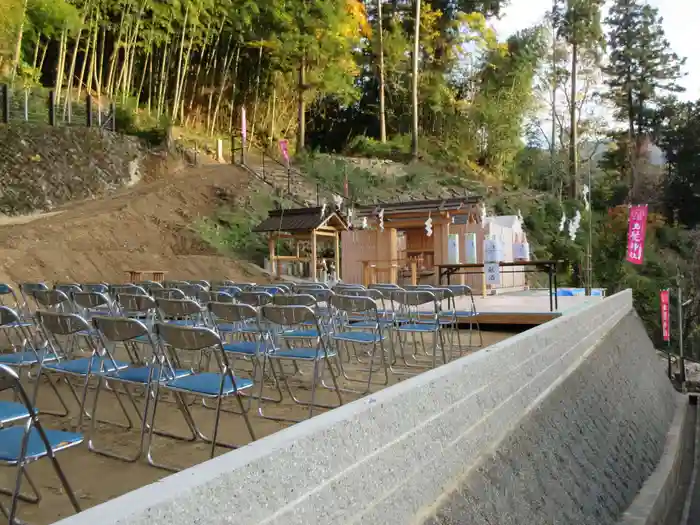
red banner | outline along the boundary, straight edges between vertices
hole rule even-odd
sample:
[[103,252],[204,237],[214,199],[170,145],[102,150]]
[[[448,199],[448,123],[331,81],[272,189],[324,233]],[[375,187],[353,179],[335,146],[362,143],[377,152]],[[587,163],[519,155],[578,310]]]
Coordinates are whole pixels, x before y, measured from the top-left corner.
[[630,207],[628,235],[627,254],[626,260],[634,264],[643,264],[643,257],[648,209],[648,205],[640,205]]
[[662,325],[662,332],[664,341],[670,341],[670,318],[669,295],[669,290],[661,290],[660,293],[661,317]]
[[288,142],[286,139],[283,139],[279,140],[279,147],[282,154],[288,166],[289,164],[289,159]]

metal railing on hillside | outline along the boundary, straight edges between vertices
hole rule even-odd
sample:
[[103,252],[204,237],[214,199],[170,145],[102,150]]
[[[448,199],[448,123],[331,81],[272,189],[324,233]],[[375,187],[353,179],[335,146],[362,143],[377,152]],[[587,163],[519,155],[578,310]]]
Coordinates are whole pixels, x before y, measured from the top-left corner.
[[77,95],[70,90],[66,91],[65,96],[56,101],[55,91],[44,88],[13,89],[7,84],[0,84],[0,123],[8,124],[14,122],[45,124],[52,126],[74,126],[97,127],[111,131],[116,131],[116,108],[113,103],[105,104],[88,94]]
[[[275,156],[268,147],[249,142],[244,143],[239,132],[231,136],[231,163],[243,166],[259,179],[278,191],[282,190],[286,192],[286,197],[301,205],[305,204],[293,190],[298,187],[307,187],[312,184],[316,187],[314,189],[316,205],[320,206],[324,198],[329,197],[331,201],[336,197],[341,197],[345,202],[349,199],[317,181],[312,181],[300,171]],[[253,165],[251,159],[256,153],[260,161],[257,165]],[[283,172],[284,182],[275,176]]]

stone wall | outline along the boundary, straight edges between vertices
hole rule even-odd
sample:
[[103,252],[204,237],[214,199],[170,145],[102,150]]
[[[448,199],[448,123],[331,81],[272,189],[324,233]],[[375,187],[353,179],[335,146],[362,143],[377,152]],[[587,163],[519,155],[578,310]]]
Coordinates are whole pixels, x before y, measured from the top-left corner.
[[0,214],[15,215],[49,211],[70,201],[96,197],[118,188],[138,182],[142,173],[142,165],[147,153],[140,141],[136,138],[93,128],[77,127],[52,127],[45,125],[14,123],[0,126]]
[[613,523],[627,507],[659,459],[678,400],[632,307],[632,292],[626,291],[451,363],[182,472],[60,522],[64,525],[178,525],[235,523],[239,525],[390,524],[602,524]]

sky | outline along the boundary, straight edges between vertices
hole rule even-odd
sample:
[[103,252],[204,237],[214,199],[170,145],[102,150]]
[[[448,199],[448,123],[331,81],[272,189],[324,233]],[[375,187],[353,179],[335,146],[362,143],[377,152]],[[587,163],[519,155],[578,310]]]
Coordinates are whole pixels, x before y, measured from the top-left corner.
[[[675,52],[679,55],[688,59],[685,68],[687,75],[680,83],[687,89],[680,97],[687,100],[696,100],[700,98],[700,53],[696,52],[696,47],[698,27],[697,23],[700,19],[700,0],[647,0],[649,4],[653,5],[659,9],[659,13],[663,18],[663,23],[667,38]],[[496,20],[493,24],[500,37],[504,39],[513,33],[532,26],[542,21],[545,12],[551,10],[552,0],[512,0],[500,20]]]

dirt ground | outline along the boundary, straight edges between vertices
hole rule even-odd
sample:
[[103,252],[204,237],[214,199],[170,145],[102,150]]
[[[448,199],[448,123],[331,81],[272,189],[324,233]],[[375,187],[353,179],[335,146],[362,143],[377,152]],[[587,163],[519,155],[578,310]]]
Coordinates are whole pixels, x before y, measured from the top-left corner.
[[50,213],[25,217],[0,219],[0,281],[16,282],[25,280],[122,282],[127,280],[126,269],[167,271],[166,278],[229,278],[233,280],[252,280],[251,269],[237,261],[217,255],[213,249],[203,243],[191,228],[198,218],[212,215],[219,206],[233,206],[238,198],[244,198],[251,193],[250,176],[241,169],[228,165],[207,165],[187,169],[152,182],[142,183],[101,199],[71,203]]
[[[86,440],[81,446],[61,452],[58,457],[83,509],[96,505],[167,476],[170,472],[147,465],[144,459],[133,464],[99,455],[88,450],[87,440],[90,436],[90,421],[85,421],[83,427]],[[40,488],[43,498],[39,504],[21,503],[19,517],[27,522],[40,525],[52,523],[74,513],[48,460],[43,460],[29,466],[29,474]],[[190,443],[157,436],[154,441],[153,455],[156,460],[176,467],[185,468],[209,459],[210,444],[200,441]],[[99,424],[92,438],[99,447],[131,454],[137,450],[140,426],[133,407],[130,411],[136,423],[135,429],[125,430],[109,424]],[[156,429],[185,434],[187,429],[181,413],[174,403],[168,400],[159,402]],[[241,417],[230,413],[223,413],[218,439],[243,445],[251,441]],[[73,416],[62,418],[43,414],[40,419],[46,428],[74,430],[77,423],[77,406],[70,396],[67,386],[61,385],[59,390],[73,408]],[[308,414],[308,409],[294,404],[286,392],[280,405],[264,403],[265,414],[303,420]],[[291,424],[264,419],[258,415],[255,401],[249,416],[257,438],[271,434]],[[99,398],[98,418],[119,421],[123,417],[114,394],[103,390]],[[210,436],[213,427],[214,411],[193,403],[192,412],[203,433]],[[59,403],[47,384],[41,383],[37,405],[40,410],[58,410]],[[300,399],[309,399],[309,370],[303,369],[305,376],[296,376],[291,380],[292,390]],[[317,390],[319,402],[333,405],[338,401],[334,392],[322,388]],[[513,334],[485,331],[484,346],[489,346]],[[0,469],[0,481],[3,487],[11,487],[15,468]],[[236,374],[242,377],[248,377],[250,369],[249,363],[238,360]],[[341,388],[360,389],[362,385],[341,380]],[[348,403],[362,396],[343,392],[343,402]],[[356,376],[358,364],[345,367],[349,375]],[[275,393],[271,383],[267,382],[264,395],[270,396]],[[411,377],[394,375],[390,379],[390,384]],[[94,389],[88,393],[88,410],[92,405]],[[218,447],[217,456],[228,451],[224,448]],[[378,384],[373,391],[384,388]],[[325,374],[326,381],[330,384],[329,375]],[[427,366],[428,358],[423,357]]]

